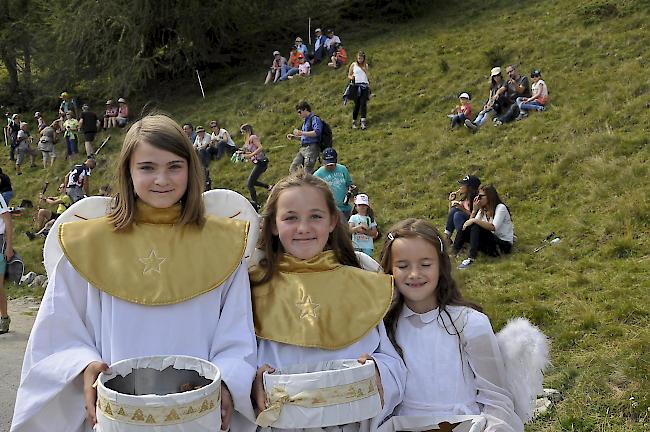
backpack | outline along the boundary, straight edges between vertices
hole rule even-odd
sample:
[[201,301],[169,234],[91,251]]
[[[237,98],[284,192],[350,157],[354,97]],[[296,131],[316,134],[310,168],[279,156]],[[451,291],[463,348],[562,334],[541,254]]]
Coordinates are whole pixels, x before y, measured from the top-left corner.
[[[332,129],[323,119],[319,117],[322,125],[320,139],[319,143],[321,152],[325,149],[331,147],[333,143],[332,134]],[[313,130],[313,120],[314,116],[312,116],[310,127],[310,130]]]

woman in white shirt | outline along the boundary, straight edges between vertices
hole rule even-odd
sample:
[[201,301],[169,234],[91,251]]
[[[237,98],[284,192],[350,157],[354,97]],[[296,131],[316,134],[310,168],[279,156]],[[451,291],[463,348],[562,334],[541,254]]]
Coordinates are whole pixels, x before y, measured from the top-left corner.
[[490,185],[484,185],[479,188],[479,192],[475,199],[472,216],[463,226],[463,236],[470,244],[469,256],[459,265],[458,269],[464,270],[473,263],[480,251],[492,256],[497,256],[510,253],[515,238],[513,225],[509,209],[501,200],[494,186]]
[[370,90],[368,76],[368,66],[366,62],[366,56],[364,51],[359,51],[355,62],[350,65],[348,73],[348,78],[353,86],[351,93],[354,104],[352,126],[353,130],[357,128],[357,119],[361,114],[361,129],[366,129],[367,104],[370,94]]

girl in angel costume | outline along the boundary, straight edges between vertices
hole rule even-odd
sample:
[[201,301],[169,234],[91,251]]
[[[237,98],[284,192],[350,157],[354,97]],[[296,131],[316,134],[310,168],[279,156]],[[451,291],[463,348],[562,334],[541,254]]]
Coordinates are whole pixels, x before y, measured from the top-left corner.
[[210,361],[218,367],[222,376],[221,403],[222,430],[254,431],[252,406],[250,402],[251,383],[255,375],[256,343],[254,335],[247,268],[244,262],[248,223],[209,216],[202,198],[203,174],[198,158],[180,127],[170,117],[152,114],[137,122],[127,132],[117,166],[117,191],[106,216],[62,224],[57,231],[62,253],[53,270],[26,349],[11,431],[43,431],[74,432],[90,430],[96,422],[94,383],[99,373],[108,369],[108,365],[124,359],[152,355],[189,355]]
[[[451,264],[440,235],[437,230],[424,220],[408,219],[398,223],[390,229],[382,250],[381,264],[385,272],[393,275],[398,292],[384,320],[388,335],[402,355],[408,370],[404,398],[395,411],[395,429],[384,426],[381,430],[425,430],[420,428],[409,429],[408,426],[423,426],[422,417],[431,417],[463,420],[463,416],[476,416],[482,425],[470,430],[520,432],[524,430],[523,422],[530,419],[535,396],[542,383],[541,371],[547,362],[548,350],[546,339],[537,329],[525,328],[523,332],[513,328],[521,323],[510,325],[496,337],[486,315],[481,312],[479,307],[464,300],[456,283],[451,275]],[[520,336],[532,336],[533,339],[522,340]],[[414,419],[411,425],[402,419]],[[535,351],[526,353],[526,349]]]
[[306,429],[286,427],[282,430],[329,431],[373,431],[401,400],[406,372],[403,362],[389,340],[382,321],[391,301],[393,290],[390,276],[362,270],[355,254],[345,222],[337,209],[332,193],[325,182],[300,170],[274,185],[262,215],[262,228],[258,247],[266,256],[256,268],[251,269],[252,296],[255,328],[258,339],[258,373],[254,383],[252,396],[261,412],[257,420],[258,424],[273,431],[274,414],[273,408],[279,401],[267,398],[270,389],[264,389],[263,374],[297,364],[312,364],[343,359],[358,359],[361,364],[372,358],[376,367],[376,386],[383,401],[382,408],[376,417],[351,424],[338,424]]

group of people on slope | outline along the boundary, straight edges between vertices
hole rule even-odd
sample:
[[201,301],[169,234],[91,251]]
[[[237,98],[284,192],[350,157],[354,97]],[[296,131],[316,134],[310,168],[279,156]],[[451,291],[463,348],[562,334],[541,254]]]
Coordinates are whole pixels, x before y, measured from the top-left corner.
[[[301,170],[276,183],[262,211],[258,248],[266,257],[247,270],[243,257],[248,226],[240,221],[210,217],[202,200],[201,161],[180,126],[166,116],[147,116],[128,130],[116,169],[118,186],[113,205],[107,217],[62,225],[59,236],[64,251],[51,276],[28,343],[12,424],[12,432],[81,429],[85,420],[91,428],[97,422],[95,379],[113,363],[131,357],[154,355],[191,355],[213,362],[221,372],[221,430],[255,431],[257,422],[274,409],[264,385],[263,374],[295,365],[353,358],[364,364],[372,359],[376,372],[368,391],[380,394],[380,414],[356,424],[341,424],[309,430],[341,430],[376,431],[381,422],[392,415],[413,416],[484,415],[488,430],[523,432],[523,423],[514,410],[513,397],[507,386],[503,360],[490,322],[477,306],[464,300],[451,274],[447,247],[437,230],[424,220],[406,219],[389,229],[380,258],[384,274],[363,270],[330,188],[324,181]],[[87,247],[100,243],[104,246],[91,255]]]
[[306,77],[311,74],[311,67],[321,62],[325,59],[329,59],[328,66],[337,69],[347,63],[347,53],[345,49],[342,45],[339,36],[335,35],[333,29],[328,29],[324,35],[320,28],[317,28],[314,33],[314,43],[312,49],[305,45],[301,37],[296,37],[294,45],[291,46],[288,58],[283,57],[279,51],[274,51],[272,62],[265,79],[265,84],[275,83],[289,79],[293,79],[295,76]]
[[459,181],[460,188],[449,194],[449,210],[444,233],[448,243],[452,246],[451,254],[459,257],[465,244],[469,245],[468,257],[461,262],[458,268],[462,270],[467,269],[475,261],[480,251],[490,256],[497,256],[510,253],[516,238],[509,208],[502,202],[495,187],[491,185],[481,185],[480,179],[473,175],[468,175]]
[[515,65],[510,65],[505,69],[509,79],[504,79],[501,68],[497,67],[492,68],[490,76],[490,93],[480,112],[474,117],[469,95],[466,91],[459,96],[459,103],[448,116],[451,120],[451,128],[462,125],[475,132],[491,118],[495,126],[500,126],[513,120],[521,120],[527,117],[530,111],[545,111],[549,98],[548,88],[539,69],[532,69],[530,77],[533,82],[532,88],[527,76],[519,74]]

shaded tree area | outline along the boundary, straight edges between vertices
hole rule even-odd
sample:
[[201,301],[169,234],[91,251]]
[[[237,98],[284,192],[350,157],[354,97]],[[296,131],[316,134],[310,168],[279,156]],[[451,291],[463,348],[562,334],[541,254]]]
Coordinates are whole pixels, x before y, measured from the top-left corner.
[[305,0],[263,0],[254,2],[193,0],[51,0],[0,0],[0,59],[5,70],[0,70],[0,103],[22,109],[38,106],[53,106],[59,93],[64,89],[91,99],[118,95],[127,97],[142,89],[190,76],[195,69],[216,71],[224,77],[232,76],[233,71],[250,64],[258,65],[269,56],[269,47],[280,47],[285,52],[292,37],[299,33],[306,37],[308,16],[314,21],[339,26],[342,22],[366,19],[409,18],[426,2],[422,0],[374,0],[367,2],[336,0],[329,3],[327,8],[313,8],[315,3]]

